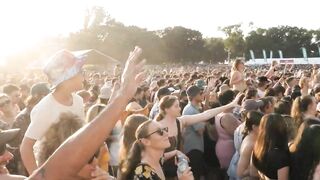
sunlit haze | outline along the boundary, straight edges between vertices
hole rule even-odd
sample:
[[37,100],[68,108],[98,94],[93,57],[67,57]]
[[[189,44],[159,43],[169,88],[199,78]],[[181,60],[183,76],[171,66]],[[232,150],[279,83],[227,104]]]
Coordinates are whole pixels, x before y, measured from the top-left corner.
[[109,13],[112,17],[126,25],[135,25],[152,30],[161,29],[170,26],[182,26],[201,31],[205,37],[218,36],[224,36],[218,29],[219,26],[224,26],[238,23],[242,23],[247,27],[249,22],[253,22],[255,27],[268,27],[282,25],[298,26],[310,29],[316,29],[320,28],[319,20],[320,18],[319,8],[320,3],[316,0],[295,1],[289,0],[270,0],[266,1],[248,0],[196,0],[198,1],[166,0],[157,1],[149,0],[127,1],[111,1],[105,0],[101,1],[83,0],[57,0],[53,1],[39,0],[19,1],[11,0],[9,1],[1,1],[0,6],[0,20],[1,24],[0,43],[0,58],[27,48],[31,46],[43,38],[51,36],[62,35],[66,35],[70,32],[76,31],[82,28],[84,15],[87,9],[95,5],[103,6]]

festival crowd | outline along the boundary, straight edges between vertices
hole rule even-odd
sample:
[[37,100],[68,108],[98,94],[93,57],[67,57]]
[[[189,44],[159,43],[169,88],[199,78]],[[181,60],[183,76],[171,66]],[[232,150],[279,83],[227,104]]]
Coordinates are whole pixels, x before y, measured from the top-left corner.
[[1,91],[0,96],[0,180],[23,179],[40,180],[44,179],[65,180],[73,179],[104,180],[118,179],[123,180],[240,180],[260,179],[303,180],[320,179],[320,120],[317,115],[320,110],[320,72],[316,65],[301,66],[285,64],[279,64],[274,60],[270,66],[246,66],[241,59],[236,59],[231,66],[218,65],[198,66],[145,66],[146,61],[139,58],[143,50],[137,47],[130,53],[125,66],[116,65],[113,72],[101,72],[85,70],[83,66],[86,62],[85,58],[78,57],[66,50],[59,51],[53,55],[41,74],[35,73],[21,75],[13,74],[3,74],[0,78]]

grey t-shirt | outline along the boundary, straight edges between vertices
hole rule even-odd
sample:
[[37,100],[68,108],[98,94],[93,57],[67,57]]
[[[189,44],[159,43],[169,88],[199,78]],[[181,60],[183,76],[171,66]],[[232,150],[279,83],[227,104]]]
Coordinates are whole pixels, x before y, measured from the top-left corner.
[[[192,150],[199,150],[202,152],[204,152],[204,146],[203,135],[201,135],[196,131],[205,127],[205,123],[203,122],[200,123],[197,123],[187,127],[185,130],[184,135],[184,151],[185,153],[189,153]],[[185,115],[192,115],[200,113],[200,111],[195,107],[191,104],[189,103],[184,109],[182,114]]]

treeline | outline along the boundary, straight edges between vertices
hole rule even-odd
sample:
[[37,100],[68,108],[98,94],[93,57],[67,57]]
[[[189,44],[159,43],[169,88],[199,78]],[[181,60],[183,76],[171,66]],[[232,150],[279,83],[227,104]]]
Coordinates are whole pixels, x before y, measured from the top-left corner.
[[[252,31],[245,35],[241,28],[241,24],[220,28],[221,31],[225,33],[226,38],[204,38],[200,31],[194,30],[178,26],[156,31],[149,31],[146,29],[135,26],[126,26],[112,18],[102,7],[95,7],[90,10],[85,18],[83,28],[77,32],[70,33],[68,37],[58,37],[49,39],[41,44],[38,50],[42,52],[51,51],[58,49],[65,48],[72,50],[96,49],[113,57],[120,60],[125,60],[129,52],[136,44],[143,48],[145,58],[147,58],[149,63],[158,64],[169,62],[173,63],[178,62],[186,63],[203,61],[215,63],[222,62],[229,57],[231,58],[242,57],[249,58],[249,50],[253,50],[256,58],[263,58],[262,49],[268,52],[272,50],[274,53],[273,57],[279,57],[278,50],[282,50],[284,57],[302,57],[301,47],[306,47],[309,58],[319,56],[318,48],[315,42],[320,40],[320,29],[316,30],[309,30],[304,28],[285,26],[272,27],[267,29],[261,28],[252,28]],[[39,58],[37,53],[32,52],[33,59]]]

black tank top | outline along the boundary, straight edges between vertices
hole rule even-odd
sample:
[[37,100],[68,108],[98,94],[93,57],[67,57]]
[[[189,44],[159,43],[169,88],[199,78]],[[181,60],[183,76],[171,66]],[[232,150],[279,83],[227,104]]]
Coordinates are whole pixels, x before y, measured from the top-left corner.
[[[170,152],[174,150],[182,150],[182,136],[180,122],[177,118],[176,123],[178,132],[177,136],[173,136],[169,137],[169,139],[171,146],[165,150],[165,154],[166,152]],[[177,176],[177,167],[175,164],[175,157],[173,157],[164,162],[163,166],[163,170],[166,178],[173,178]]]

